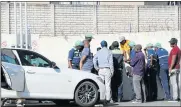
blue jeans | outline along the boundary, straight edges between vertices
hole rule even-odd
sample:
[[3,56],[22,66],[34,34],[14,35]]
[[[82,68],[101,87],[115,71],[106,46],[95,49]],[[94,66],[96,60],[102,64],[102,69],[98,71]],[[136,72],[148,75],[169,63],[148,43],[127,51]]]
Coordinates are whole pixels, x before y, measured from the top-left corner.
[[171,99],[170,91],[169,86],[169,80],[168,73],[168,69],[166,69],[160,68],[159,77],[164,91],[166,99]]
[[121,99],[122,101],[123,95],[123,81],[120,86],[118,88],[118,99]]

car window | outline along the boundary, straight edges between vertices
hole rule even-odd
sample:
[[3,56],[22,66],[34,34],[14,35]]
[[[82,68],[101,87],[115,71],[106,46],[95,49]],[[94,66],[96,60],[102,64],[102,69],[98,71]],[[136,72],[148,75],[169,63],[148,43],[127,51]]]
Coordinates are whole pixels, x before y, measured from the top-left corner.
[[26,66],[30,66],[43,67],[51,67],[48,65],[50,65],[48,60],[47,60],[40,55],[33,52],[27,51],[18,51],[18,53],[20,57],[20,59],[22,63],[22,65]]
[[12,50],[6,49],[2,49],[1,52],[1,61],[13,64],[19,65],[19,62],[17,58],[13,52]]

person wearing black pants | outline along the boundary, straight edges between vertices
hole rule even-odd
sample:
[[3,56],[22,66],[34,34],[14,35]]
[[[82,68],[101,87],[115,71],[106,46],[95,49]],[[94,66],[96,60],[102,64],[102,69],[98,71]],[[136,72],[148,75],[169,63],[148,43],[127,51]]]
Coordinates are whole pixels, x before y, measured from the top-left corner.
[[112,96],[112,100],[115,102],[119,102],[120,98],[119,100],[120,96],[119,98],[119,92],[118,94],[119,90],[118,91],[119,87],[120,85],[121,87],[122,81],[122,70],[120,69],[116,69],[118,70],[114,70],[116,71],[113,76],[111,80],[111,84]]
[[157,100],[157,85],[159,80],[158,75],[159,68],[158,57],[155,53],[155,51],[153,49],[153,44],[148,44],[146,48],[144,49],[145,51],[146,57],[147,55],[147,59],[146,72],[144,80],[145,78],[145,80],[147,92],[147,99],[148,101],[152,101]]
[[119,47],[119,43],[116,41],[115,40],[112,44],[110,49],[112,49],[113,59],[114,68],[114,72],[113,76],[111,80],[111,86],[112,94],[112,98],[113,102],[118,102],[118,100],[121,100],[121,95],[119,94],[123,92],[120,91],[123,91],[119,88],[121,88],[122,81],[122,77],[123,61],[123,52],[117,47]]

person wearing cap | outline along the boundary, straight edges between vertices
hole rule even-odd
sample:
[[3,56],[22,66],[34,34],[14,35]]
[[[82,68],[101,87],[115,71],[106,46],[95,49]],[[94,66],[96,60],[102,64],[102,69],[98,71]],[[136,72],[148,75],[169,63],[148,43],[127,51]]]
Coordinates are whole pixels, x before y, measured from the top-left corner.
[[[142,51],[140,50],[142,50],[142,46],[139,44],[135,46],[136,55],[135,56],[132,60],[131,58],[130,64],[133,68],[132,75],[133,73],[133,86],[135,94],[136,94],[136,99],[132,102],[135,103],[139,103],[146,102],[146,94],[144,80],[143,80],[145,72],[145,57]],[[142,90],[143,90],[143,94],[142,94]],[[142,98],[142,95],[144,96]],[[145,99],[141,99],[143,98],[144,98]]]
[[113,58],[112,52],[106,47],[108,46],[106,41],[104,40],[100,42],[102,49],[98,51],[96,55],[95,55],[93,59],[94,67],[98,72],[99,76],[104,80],[106,88],[106,103],[109,103],[111,99],[111,77],[112,77],[114,73]]
[[[135,45],[136,45],[135,42],[131,41],[130,41],[128,45],[130,46],[130,59],[126,61],[129,63],[131,59],[133,59],[135,57],[136,53],[134,49]],[[130,70],[130,67],[127,63],[126,66],[126,73],[128,77],[131,77],[131,73],[132,67]]]
[[80,66],[80,70],[83,71],[91,73],[93,69],[93,54],[91,53],[90,46],[90,41],[88,40],[84,40],[84,46],[83,50],[81,54],[81,58],[79,66]]
[[171,92],[173,100],[174,101],[179,101],[180,99],[179,93],[181,93],[180,84],[181,84],[180,81],[181,77],[180,79],[180,67],[181,55],[181,51],[179,47],[177,45],[178,40],[175,38],[171,38],[171,40],[169,42],[172,49],[170,52],[168,60],[169,73],[170,77]]
[[[131,92],[132,90],[131,96],[131,100],[134,100],[136,95],[133,88],[133,79],[132,74],[133,68],[130,66],[126,66],[126,74],[131,81],[130,84],[131,89],[132,87]],[[136,53],[135,49],[134,49],[136,44],[135,43],[134,41],[130,41],[129,43],[130,49],[130,60],[128,60],[129,63],[131,59],[133,59],[135,57]]]
[[145,80],[146,87],[147,87],[148,94],[147,98],[148,96],[148,100],[153,101],[153,100],[157,100],[157,89],[158,89],[157,87],[158,77],[157,73],[159,70],[158,56],[156,54],[153,47],[153,44],[149,43],[149,45],[148,43],[145,49],[144,49],[147,61],[146,68]]
[[133,59],[135,57],[136,53],[134,49],[134,48],[136,44],[134,41],[130,41],[132,42],[129,42],[130,50],[130,59]]
[[165,100],[171,100],[171,98],[169,86],[169,80],[168,76],[169,78],[168,71],[168,51],[166,49],[162,48],[161,44],[160,43],[156,43],[154,47],[155,49],[155,51],[159,59],[159,63],[160,67],[159,67],[160,69],[158,75],[159,75],[159,79],[162,85],[163,90],[165,94]]
[[68,67],[72,69],[79,69],[80,58],[81,52],[83,48],[83,44],[82,41],[79,40],[75,42],[75,44],[74,48],[71,49],[68,54]]
[[109,47],[109,50],[113,50],[113,48],[111,44]]
[[126,61],[130,59],[130,46],[129,45],[130,41],[125,39],[124,35],[123,37],[122,35],[120,38],[119,36],[120,44],[120,49],[123,51],[124,55],[124,61]]
[[122,78],[123,62],[123,53],[119,48],[119,42],[115,41],[114,41],[111,46],[112,46],[113,61],[114,67],[114,72],[111,82],[112,98],[113,102],[120,102],[122,99],[123,95]]
[[91,40],[94,39],[92,34],[86,34],[85,36],[85,40],[88,40],[89,42],[93,41]]

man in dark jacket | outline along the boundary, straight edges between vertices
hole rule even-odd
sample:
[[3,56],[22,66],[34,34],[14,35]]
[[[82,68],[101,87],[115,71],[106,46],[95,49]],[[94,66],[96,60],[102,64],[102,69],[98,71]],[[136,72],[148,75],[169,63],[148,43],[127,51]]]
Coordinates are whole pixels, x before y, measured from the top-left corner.
[[144,50],[145,50],[146,59],[147,59],[146,70],[145,77],[144,78],[147,90],[147,100],[149,101],[153,101],[157,100],[158,95],[157,97],[158,92],[157,94],[158,88],[158,78],[159,64],[158,57],[155,52],[153,46],[153,44],[149,43]]
[[112,48],[113,59],[114,67],[114,74],[112,78],[111,84],[112,94],[112,98],[113,102],[118,102],[118,99],[119,101],[122,97],[122,93],[123,95],[122,90],[122,84],[121,86],[122,82],[122,77],[123,61],[123,52],[117,47],[119,47],[119,43],[116,41],[114,41],[111,46]]

